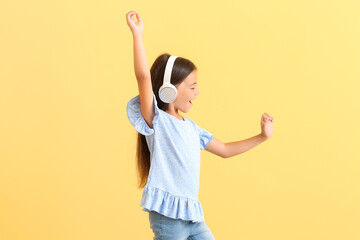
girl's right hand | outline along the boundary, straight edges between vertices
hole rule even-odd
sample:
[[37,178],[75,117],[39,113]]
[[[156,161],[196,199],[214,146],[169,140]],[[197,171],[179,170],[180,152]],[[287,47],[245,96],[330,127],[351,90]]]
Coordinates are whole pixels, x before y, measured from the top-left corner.
[[[142,20],[140,16],[137,12],[133,11],[131,11],[126,14],[127,22],[127,23],[131,30],[133,34],[142,34],[144,28]],[[137,18],[137,23],[133,17],[135,15]]]

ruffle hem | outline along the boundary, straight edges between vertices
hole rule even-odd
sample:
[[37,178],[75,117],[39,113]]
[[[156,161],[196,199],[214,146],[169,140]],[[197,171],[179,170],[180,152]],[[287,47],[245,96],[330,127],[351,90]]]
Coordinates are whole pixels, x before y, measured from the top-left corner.
[[176,196],[163,190],[146,185],[144,188],[142,197],[141,206],[143,207],[143,211],[149,212],[150,211],[155,211],[170,218],[179,219],[195,222],[204,222],[203,210],[201,204],[199,200],[190,199],[185,197]]

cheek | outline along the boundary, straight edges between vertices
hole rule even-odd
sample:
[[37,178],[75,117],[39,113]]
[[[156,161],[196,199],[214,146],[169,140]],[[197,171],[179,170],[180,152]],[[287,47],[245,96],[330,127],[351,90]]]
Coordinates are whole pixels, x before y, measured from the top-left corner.
[[177,92],[177,102],[178,100],[179,104],[182,104],[186,103],[185,104],[189,103],[189,101],[192,97],[192,93],[189,91],[183,89],[179,89],[178,87]]
[[190,94],[186,93],[188,94],[184,94],[182,97],[183,102],[188,102],[191,98]]
[[179,102],[182,102],[187,99],[187,93],[185,91],[181,90],[178,89],[177,92],[177,100],[179,100]]

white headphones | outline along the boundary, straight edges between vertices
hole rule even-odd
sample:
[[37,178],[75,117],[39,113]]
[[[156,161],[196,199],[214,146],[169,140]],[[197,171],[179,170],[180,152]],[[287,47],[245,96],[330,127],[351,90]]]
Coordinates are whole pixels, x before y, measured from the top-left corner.
[[171,75],[174,63],[177,56],[170,56],[167,62],[165,69],[163,81],[163,85],[161,86],[159,90],[159,94],[160,100],[166,103],[170,103],[174,101],[176,98],[177,94],[177,90],[175,86],[170,83]]

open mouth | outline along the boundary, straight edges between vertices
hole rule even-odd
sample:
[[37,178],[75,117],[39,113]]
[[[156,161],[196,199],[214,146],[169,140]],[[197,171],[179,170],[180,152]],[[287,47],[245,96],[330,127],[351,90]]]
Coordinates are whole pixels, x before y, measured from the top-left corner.
[[192,100],[195,100],[196,98],[189,100],[189,102],[192,106],[193,105]]

